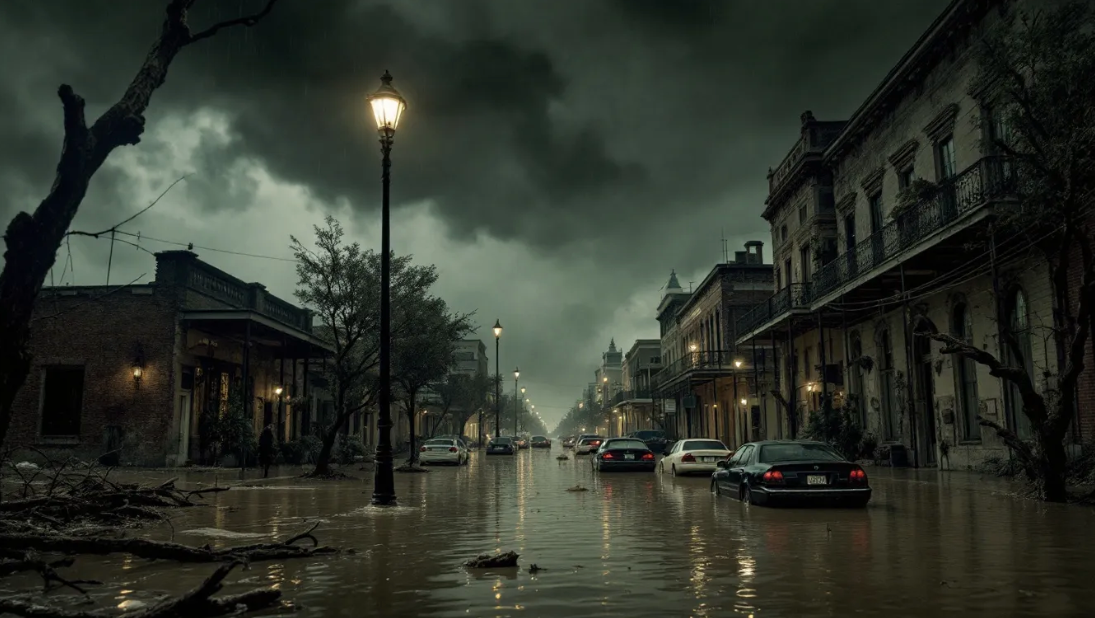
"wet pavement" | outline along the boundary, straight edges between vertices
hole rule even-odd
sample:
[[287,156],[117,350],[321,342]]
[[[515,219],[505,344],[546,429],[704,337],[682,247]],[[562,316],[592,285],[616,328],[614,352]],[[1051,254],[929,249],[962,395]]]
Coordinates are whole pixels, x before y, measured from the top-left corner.
[[[766,509],[711,495],[707,478],[675,478],[655,473],[593,474],[585,456],[558,463],[556,449],[487,458],[475,453],[467,468],[434,468],[427,474],[395,476],[401,507],[385,509],[368,506],[372,476],[365,470],[358,481],[320,482],[286,478],[209,496],[213,508],[190,509],[173,518],[174,538],[180,542],[221,546],[288,536],[321,519],[317,534],[323,544],[356,548],[354,555],[257,564],[236,574],[224,592],[236,592],[262,585],[278,585],[304,616],[772,616],[1094,616],[1095,509],[1043,504],[1011,497],[1007,483],[970,474],[868,468],[875,495],[867,510]],[[214,569],[209,566],[114,558],[81,557],[68,575],[106,580],[110,585],[95,592],[98,602],[133,607],[153,601],[155,592],[180,592],[197,584]],[[475,554],[508,550],[520,553],[520,569],[470,573],[461,563]],[[4,578],[0,594],[40,584],[40,580]],[[180,484],[212,481],[210,472],[181,473]],[[139,531],[153,538],[170,539],[171,528]],[[221,484],[238,484],[235,471],[224,472]],[[581,484],[589,491],[568,493],[567,488]],[[532,563],[544,569],[530,575]]]

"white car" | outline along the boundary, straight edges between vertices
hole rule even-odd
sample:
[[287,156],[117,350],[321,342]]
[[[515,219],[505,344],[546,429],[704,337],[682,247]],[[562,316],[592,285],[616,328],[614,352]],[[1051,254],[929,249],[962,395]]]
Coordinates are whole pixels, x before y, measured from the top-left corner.
[[660,462],[661,472],[670,471],[673,475],[700,474],[712,474],[717,468],[717,461],[725,460],[734,453],[720,441],[713,439],[684,439],[674,443],[669,452]]
[[575,443],[575,454],[577,455],[594,453],[599,448],[604,439],[602,436],[596,436],[584,435]]
[[447,438],[434,438],[426,441],[419,450],[419,462],[423,465],[440,464],[463,465],[469,462],[469,453],[459,440]]

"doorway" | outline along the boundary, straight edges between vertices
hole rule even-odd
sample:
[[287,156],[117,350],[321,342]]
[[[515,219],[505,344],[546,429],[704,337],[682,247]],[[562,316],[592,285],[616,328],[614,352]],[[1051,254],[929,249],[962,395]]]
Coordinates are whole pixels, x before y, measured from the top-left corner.
[[931,349],[931,341],[926,335],[933,329],[922,321],[915,331],[913,350],[913,356],[915,364],[915,378],[914,393],[917,418],[916,424],[918,436],[918,459],[932,465],[936,464],[936,449],[937,445],[934,400],[934,387],[933,364]]
[[177,417],[179,420],[179,440],[177,454],[177,465],[185,465],[189,459],[190,441],[190,436],[192,417],[191,403],[192,397],[190,391],[185,391],[178,394],[177,407]]

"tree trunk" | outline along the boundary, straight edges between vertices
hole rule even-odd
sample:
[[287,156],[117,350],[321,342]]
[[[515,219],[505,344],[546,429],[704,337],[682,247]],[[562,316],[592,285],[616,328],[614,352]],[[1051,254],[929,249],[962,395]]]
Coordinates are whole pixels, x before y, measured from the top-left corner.
[[1068,499],[1066,477],[1067,469],[1067,455],[1062,437],[1056,437],[1040,431],[1037,436],[1040,442],[1041,458],[1041,499],[1047,502],[1066,502]]
[[330,460],[332,453],[334,444],[339,432],[339,426],[331,427],[324,435],[321,449],[317,456],[314,471],[310,474],[313,476],[326,476],[330,474]]
[[91,179],[115,148],[139,143],[145,124],[144,114],[155,91],[165,83],[169,68],[178,52],[188,44],[212,36],[222,28],[238,25],[253,26],[270,11],[275,0],[270,0],[261,12],[216,24],[204,31],[192,35],[187,23],[187,12],[195,0],[172,0],[168,6],[160,34],[122,97],[88,128],[85,116],[85,101],[68,85],[61,85],[57,91],[63,107],[64,138],[54,181],[48,194],[31,215],[21,211],[11,221],[5,233],[5,264],[0,276],[0,332],[4,343],[0,348],[0,446],[4,443],[11,420],[14,402],[30,371],[31,359],[28,347],[31,319],[36,300],[62,241],[85,196]]
[[416,410],[415,406],[416,400],[416,391],[412,390],[408,393],[407,402],[407,411],[409,430],[409,448],[410,452],[408,458],[408,464],[413,464],[418,461],[418,452],[416,444],[416,435],[415,424]]

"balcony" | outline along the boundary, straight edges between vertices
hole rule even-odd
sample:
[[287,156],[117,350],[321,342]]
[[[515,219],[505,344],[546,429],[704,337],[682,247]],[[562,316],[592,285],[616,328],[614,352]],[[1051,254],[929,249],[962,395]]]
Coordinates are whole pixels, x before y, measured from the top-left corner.
[[636,389],[638,390],[623,391],[617,392],[613,399],[612,398],[613,405],[618,405],[626,401],[640,400],[645,399],[651,399],[651,391],[648,389]]
[[734,369],[733,361],[736,357],[733,351],[700,351],[687,353],[681,358],[666,366],[659,372],[653,376],[654,390],[664,386],[687,374],[707,374],[729,372]]
[[823,266],[814,274],[810,292],[811,302],[816,301],[910,251],[922,242],[938,234],[991,201],[1013,195],[1015,186],[1014,169],[1001,157],[985,157],[950,180],[940,184],[939,189],[931,199],[911,207],[869,237]]
[[184,282],[189,289],[238,309],[248,309],[305,333],[312,333],[312,314],[309,310],[300,308],[271,294],[261,284],[247,283],[197,259],[190,259]]
[[755,306],[743,315],[739,316],[735,323],[736,332],[739,337],[751,332],[760,326],[786,314],[795,309],[809,309],[812,298],[811,291],[811,283],[796,283],[783,288],[765,301]]

